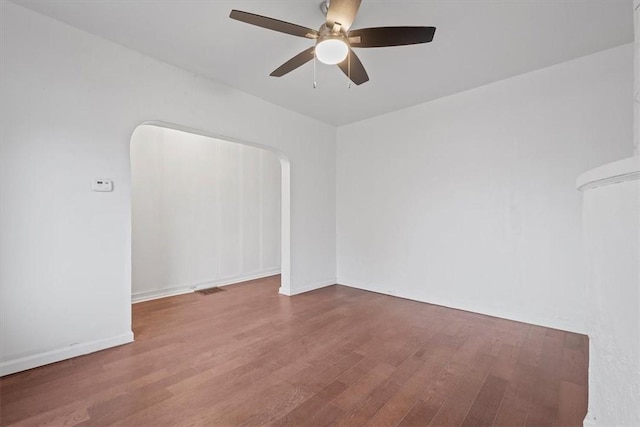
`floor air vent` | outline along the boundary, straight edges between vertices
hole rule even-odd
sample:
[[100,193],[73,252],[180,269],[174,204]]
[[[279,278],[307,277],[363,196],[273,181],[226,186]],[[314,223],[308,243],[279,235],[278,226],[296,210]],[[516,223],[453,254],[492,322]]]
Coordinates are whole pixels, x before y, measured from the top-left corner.
[[209,288],[198,290],[195,292],[202,295],[209,295],[214,293],[223,292],[224,290],[218,287],[211,287],[213,288]]

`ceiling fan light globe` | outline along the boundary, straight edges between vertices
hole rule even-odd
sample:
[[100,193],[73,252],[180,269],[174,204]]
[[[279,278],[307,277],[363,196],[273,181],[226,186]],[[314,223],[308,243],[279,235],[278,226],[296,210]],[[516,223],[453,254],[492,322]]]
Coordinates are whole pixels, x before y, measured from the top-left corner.
[[332,65],[340,63],[347,57],[348,51],[348,45],[343,41],[336,38],[331,38],[320,41],[316,46],[315,53],[318,60],[326,64]]

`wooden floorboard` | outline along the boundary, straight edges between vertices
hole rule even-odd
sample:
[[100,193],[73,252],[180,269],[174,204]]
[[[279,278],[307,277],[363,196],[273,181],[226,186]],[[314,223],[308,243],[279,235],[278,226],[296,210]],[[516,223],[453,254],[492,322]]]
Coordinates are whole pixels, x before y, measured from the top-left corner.
[[190,294],[133,304],[134,343],[0,378],[0,425],[107,426],[180,426],[184,425],[239,426],[427,426],[580,426],[587,411],[587,389],[588,342],[585,336],[387,296],[337,285],[292,297],[278,295],[279,276],[228,286],[225,291],[206,295]]

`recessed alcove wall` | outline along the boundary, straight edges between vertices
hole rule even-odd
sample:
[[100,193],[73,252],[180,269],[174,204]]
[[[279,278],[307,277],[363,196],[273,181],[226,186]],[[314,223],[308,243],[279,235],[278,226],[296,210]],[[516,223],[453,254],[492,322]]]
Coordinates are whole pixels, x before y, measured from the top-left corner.
[[143,125],[136,128],[131,141],[132,189],[132,300],[137,301],[188,292],[200,288],[224,285],[280,273],[281,173],[280,160],[271,151],[247,145],[154,125]]

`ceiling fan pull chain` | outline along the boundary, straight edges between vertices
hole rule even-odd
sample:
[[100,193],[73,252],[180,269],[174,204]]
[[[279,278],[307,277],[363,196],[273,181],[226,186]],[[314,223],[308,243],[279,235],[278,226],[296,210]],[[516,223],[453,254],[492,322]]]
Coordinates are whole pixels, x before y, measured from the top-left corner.
[[350,48],[347,55],[348,67],[348,89],[352,88],[351,87],[351,51]]
[[316,54],[314,49],[313,67],[313,87],[314,89],[317,88],[316,71]]

